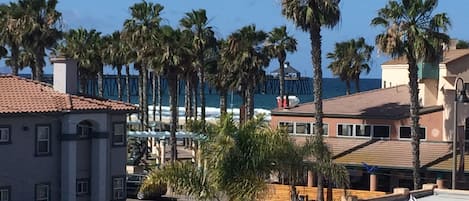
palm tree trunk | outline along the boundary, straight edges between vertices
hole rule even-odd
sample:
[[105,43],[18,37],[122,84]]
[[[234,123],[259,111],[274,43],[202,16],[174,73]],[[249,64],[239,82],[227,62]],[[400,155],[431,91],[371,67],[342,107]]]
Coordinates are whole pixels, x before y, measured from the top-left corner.
[[[142,85],[143,77],[143,73],[141,68],[139,67],[137,68],[139,72],[138,77],[138,89],[139,107],[139,113],[140,123],[141,129],[144,129],[144,119],[143,115],[144,111],[143,106],[143,83]],[[138,66],[138,64],[134,64],[134,66]]]
[[254,116],[254,86],[250,86],[252,87],[249,87],[247,97],[247,117],[248,119],[252,119]]
[[284,60],[281,60],[279,57],[279,65],[280,63],[279,72],[279,81],[280,95],[280,99],[283,109],[283,104],[285,93],[285,79],[284,64]]
[[161,84],[162,86],[161,76],[159,73],[157,76],[158,93],[158,100],[159,122],[159,131],[161,131],[163,130],[162,119],[162,97],[162,89]]
[[194,108],[194,120],[197,120],[198,118],[198,97],[197,99],[198,89],[199,85],[197,76],[194,76],[194,84],[195,82],[194,91],[194,97],[193,95],[194,101],[193,99],[194,106],[193,104]]
[[333,201],[333,193],[332,182],[329,180],[327,188],[327,193],[326,200],[329,201]]
[[360,88],[360,80],[359,76],[360,75],[356,76],[355,81],[356,93],[359,93],[361,91]]
[[324,191],[323,176],[322,174],[318,172],[317,175],[317,199],[315,200],[322,201],[324,200]]
[[411,131],[412,141],[412,154],[413,176],[414,190],[419,189],[420,187],[420,148],[419,125],[419,106],[418,83],[418,68],[415,60],[413,56],[407,56],[409,63],[409,83],[411,99],[410,104]]
[[130,103],[131,101],[130,85],[130,68],[129,64],[126,64],[125,69],[126,67],[126,94],[127,102]]
[[16,44],[12,44],[11,49],[10,47],[11,55],[12,64],[11,66],[12,70],[12,74],[16,76],[18,75],[20,67],[18,63],[19,52],[19,48]]
[[121,70],[122,72],[122,66],[118,66],[116,67],[117,69],[117,75],[116,80],[117,84],[118,98],[119,101],[122,101],[122,85],[121,80],[122,74]]
[[[153,104],[152,111],[152,120],[155,124],[156,120],[156,111],[157,93],[157,76],[155,71],[153,71],[152,76],[152,106]],[[154,128],[153,129],[154,131]]]
[[35,61],[34,70],[35,68],[34,74],[34,78],[32,79],[36,80],[41,81],[43,76],[43,65],[44,55],[44,50],[45,49],[41,48],[39,50],[35,52],[34,59],[35,57]]
[[145,131],[148,127],[149,123],[148,113],[149,115],[148,106],[148,68],[147,70],[146,66],[142,66],[142,86],[142,107],[143,111],[144,127]]
[[220,113],[223,117],[227,112],[227,90],[220,90],[219,94],[220,94]]
[[103,80],[103,67],[101,66],[98,71],[97,76],[98,92],[98,96],[100,97],[104,97]]
[[200,89],[199,94],[200,92],[201,110],[201,116],[202,130],[205,130],[205,111],[206,113],[205,106],[205,75],[204,68],[202,65],[199,70],[200,70],[199,78],[200,82]]
[[171,155],[170,159],[172,163],[176,161],[177,159],[177,147],[176,130],[178,117],[177,116],[178,113],[177,108],[177,76],[176,72],[172,69],[168,71],[168,83],[170,95],[170,109],[171,113],[170,134]]
[[350,82],[351,81],[347,80],[345,81],[346,85],[346,95],[350,95],[351,94],[350,89],[351,91],[350,87],[351,89]]
[[[323,120],[322,85],[322,78],[321,55],[321,28],[319,24],[315,24],[317,25],[312,26],[310,32],[311,47],[312,47],[311,51],[313,67],[314,74],[313,85],[314,92],[315,116],[315,128],[317,131],[316,136],[322,137],[324,132],[323,127]],[[318,173],[317,200],[319,201],[324,201],[323,189],[324,188],[322,180],[322,173]]]
[[187,122],[190,115],[190,109],[191,95],[190,80],[189,76],[186,76],[185,83],[185,94],[184,99],[185,117],[185,122]]

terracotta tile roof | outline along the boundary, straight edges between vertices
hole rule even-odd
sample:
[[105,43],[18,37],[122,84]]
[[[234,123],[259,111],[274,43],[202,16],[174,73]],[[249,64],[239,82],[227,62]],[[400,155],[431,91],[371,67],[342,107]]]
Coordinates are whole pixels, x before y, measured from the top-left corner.
[[62,93],[55,91],[54,90],[51,85],[11,75],[0,75],[0,114],[13,113],[34,113],[57,112],[69,111],[90,110],[100,110],[123,111],[132,112],[137,110],[137,108],[131,104],[105,99],[93,98]]
[[[469,55],[469,49],[457,49],[453,50],[450,50],[446,52],[445,52],[443,60],[439,63],[443,64],[447,64],[459,59],[467,55]],[[392,65],[407,64],[407,60],[405,57],[402,57],[394,59],[384,62],[382,65]]]
[[[366,143],[369,142],[369,139],[359,138],[344,138],[328,137],[324,137],[324,142],[327,143],[334,156],[335,156],[355,147]],[[295,136],[291,137],[294,139],[296,143],[301,144],[302,144],[306,141],[306,137],[302,137]]]
[[[323,100],[323,112],[325,117],[358,118],[391,119],[400,119],[408,116],[409,112],[410,98],[409,88],[406,84],[394,87],[377,89],[354,94],[327,99]],[[289,109],[273,109],[271,115],[301,116],[314,116],[315,111],[313,102],[308,102]],[[442,110],[442,106],[434,106],[430,107],[422,108],[420,112],[425,113]]]
[[[452,170],[452,154],[449,154],[441,160],[432,165],[431,165],[427,168],[431,170],[444,171],[451,172]],[[466,153],[464,157],[464,165],[465,163],[464,169],[466,173],[469,173],[469,153]],[[459,155],[458,153],[456,163],[457,161],[457,167],[459,171],[460,157],[460,153]]]
[[[351,165],[362,165],[362,161],[368,165],[372,165],[380,167],[397,168],[403,168],[407,169],[412,168],[412,154],[411,141],[380,140],[376,142],[347,154],[341,157],[336,158],[334,162]],[[421,142],[420,149],[420,156],[421,166],[424,166],[450,153],[450,143],[438,142]]]

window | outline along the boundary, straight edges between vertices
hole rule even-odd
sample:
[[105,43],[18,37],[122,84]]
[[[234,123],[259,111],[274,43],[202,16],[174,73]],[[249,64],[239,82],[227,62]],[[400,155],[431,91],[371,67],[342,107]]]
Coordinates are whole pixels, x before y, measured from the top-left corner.
[[[407,126],[401,126],[400,128],[399,137],[402,139],[410,139],[411,137],[411,127]],[[426,139],[426,129],[421,127],[420,126],[419,136],[420,134],[420,139]]]
[[355,135],[361,137],[370,137],[371,135],[371,126],[369,125],[355,125]]
[[36,155],[46,155],[50,154],[50,139],[51,141],[50,132],[50,126],[37,126],[36,129]]
[[113,200],[120,200],[125,198],[124,195],[124,177],[115,177],[114,176],[112,185],[113,183],[112,190]]
[[294,127],[292,122],[280,122],[279,125],[280,128],[285,129],[286,129],[289,134],[294,134]]
[[50,199],[50,185],[48,184],[37,184],[35,189],[36,193],[35,195],[36,199],[34,200],[39,201],[49,201]]
[[353,136],[353,132],[354,128],[353,130],[354,125],[338,124],[338,136]]
[[10,127],[8,126],[0,126],[0,144],[4,144],[12,142],[10,140]]
[[0,187],[0,201],[8,201],[12,200],[10,198],[10,187]]
[[389,138],[390,134],[390,126],[378,126],[374,125],[373,128],[373,137],[384,138]]
[[125,145],[125,124],[123,123],[114,123],[113,126],[113,134],[112,138],[113,142],[113,145],[117,145],[120,146]]
[[88,121],[81,121],[77,126],[77,136],[80,138],[87,138],[91,135],[92,129],[92,124]]
[[309,123],[296,123],[295,126],[295,133],[298,134],[310,134],[311,132],[311,124]]
[[79,195],[85,195],[89,194],[89,180],[87,179],[78,179],[76,183],[76,194]]
[[[324,131],[323,135],[328,135],[328,124],[324,124],[323,122],[323,131]],[[313,127],[312,131],[313,129],[313,134],[315,134],[316,133],[315,128],[315,123],[313,123]]]

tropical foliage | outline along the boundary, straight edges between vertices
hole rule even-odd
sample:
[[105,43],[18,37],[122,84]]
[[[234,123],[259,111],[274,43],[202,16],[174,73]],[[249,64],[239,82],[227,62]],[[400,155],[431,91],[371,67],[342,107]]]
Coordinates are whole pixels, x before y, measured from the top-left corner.
[[371,69],[368,63],[370,61],[372,52],[374,47],[369,45],[365,43],[365,39],[361,37],[356,40],[354,39],[347,41],[336,43],[335,46],[334,52],[328,53],[326,57],[332,60],[328,67],[334,75],[339,77],[342,81],[346,82],[346,93],[350,95],[350,82],[355,81],[356,92],[360,92],[360,87],[359,82],[362,71],[369,73]]
[[[288,19],[292,21],[299,28],[304,31],[309,33],[312,51],[311,52],[311,56],[313,67],[314,79],[313,83],[314,89],[315,119],[315,130],[318,132],[316,136],[320,136],[324,133],[323,126],[322,86],[322,73],[321,50],[321,31],[322,27],[331,28],[337,25],[340,19],[339,0],[282,0],[282,14]],[[317,201],[324,201],[323,192],[323,173],[318,173],[318,184]],[[316,156],[316,158],[320,161],[324,160],[323,156]]]
[[438,64],[442,57],[442,53],[443,49],[440,44],[449,42],[449,37],[444,33],[448,28],[450,24],[448,16],[444,13],[433,14],[438,2],[437,0],[403,0],[397,1],[393,0],[388,2],[386,6],[378,11],[378,16],[373,19],[371,25],[383,27],[384,31],[380,34],[376,36],[376,44],[379,50],[394,57],[403,57],[407,59],[409,72],[410,102],[410,111],[413,161],[413,177],[414,189],[419,189],[420,185],[420,153],[419,122],[419,101],[418,78],[418,63],[425,63]]

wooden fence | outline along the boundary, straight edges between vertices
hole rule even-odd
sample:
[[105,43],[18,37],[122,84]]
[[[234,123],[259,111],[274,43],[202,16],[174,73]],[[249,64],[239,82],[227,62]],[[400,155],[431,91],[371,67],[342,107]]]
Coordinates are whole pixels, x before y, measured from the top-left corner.
[[[267,192],[266,193],[265,197],[260,200],[268,201],[290,201],[290,186],[286,185],[270,184]],[[347,190],[347,194],[350,195],[356,196],[360,199],[367,199],[380,196],[387,194],[384,192],[372,191],[374,192],[363,190]],[[311,200],[316,200],[317,194],[317,188],[315,187],[297,186],[296,188],[299,196],[308,197],[308,201]],[[333,189],[333,201],[340,201],[343,194],[344,196],[344,189]],[[324,188],[324,198],[327,194],[327,188]]]

